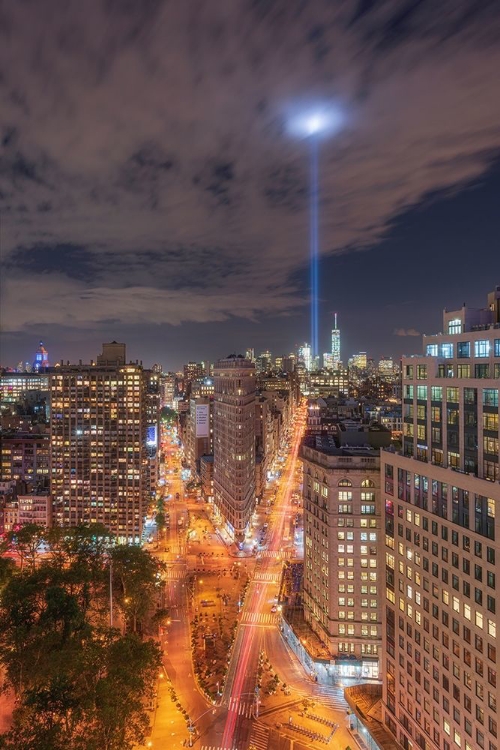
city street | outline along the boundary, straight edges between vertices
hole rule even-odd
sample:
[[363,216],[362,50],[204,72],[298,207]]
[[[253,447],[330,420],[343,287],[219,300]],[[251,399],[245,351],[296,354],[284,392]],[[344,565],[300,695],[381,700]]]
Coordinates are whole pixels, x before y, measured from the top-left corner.
[[[180,467],[179,449],[169,441],[166,474],[168,485],[166,507],[170,515],[170,527],[166,532],[164,542],[156,552],[168,565],[166,577],[166,605],[170,607],[170,622],[162,634],[165,671],[175,690],[176,702],[170,698],[166,681],[160,680],[159,703],[150,740],[153,747],[169,746],[172,750],[190,745],[205,750],[302,750],[316,745],[291,724],[297,724],[318,735],[329,735],[322,722],[334,722],[338,725],[328,746],[344,749],[352,739],[346,729],[346,706],[341,689],[317,685],[306,672],[281,636],[276,602],[284,560],[302,556],[300,545],[296,545],[294,520],[297,514],[298,452],[305,422],[305,411],[303,407],[297,413],[286,460],[280,464],[281,475],[269,497],[275,496],[274,506],[269,507],[265,499],[259,508],[253,524],[259,530],[266,524],[264,544],[255,556],[238,553],[234,547],[226,547],[199,498],[185,496]],[[196,682],[192,659],[190,621],[199,609],[200,593],[191,596],[187,582],[191,574],[198,588],[214,586],[214,572],[233,571],[236,563],[249,573],[250,581],[244,604],[239,615],[237,631],[224,688],[220,699],[211,702],[205,698]],[[256,691],[260,653],[267,654],[283,686],[274,696],[263,689]],[[303,699],[313,700],[315,719],[304,717]],[[186,710],[192,724],[190,733],[180,710]]]

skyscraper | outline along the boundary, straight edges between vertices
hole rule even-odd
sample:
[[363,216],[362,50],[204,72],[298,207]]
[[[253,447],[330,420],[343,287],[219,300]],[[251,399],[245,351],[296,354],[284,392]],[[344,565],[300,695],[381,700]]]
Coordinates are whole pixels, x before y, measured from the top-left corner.
[[33,364],[33,369],[37,371],[41,368],[49,367],[48,353],[43,344],[40,340],[39,346],[35,355],[35,360]]
[[298,361],[303,363],[307,371],[310,372],[312,369],[312,358],[311,347],[309,343],[304,343],[298,350],[297,357]]
[[332,363],[333,368],[337,368],[340,363],[340,330],[337,324],[337,312],[334,315],[334,327],[331,332],[332,340]]
[[253,363],[241,356],[232,355],[227,358],[218,361],[214,368],[214,503],[228,530],[238,543],[242,543],[255,505],[255,367]]
[[[104,348],[98,365],[66,365],[53,370],[50,376],[51,416],[51,490],[54,506],[54,520],[63,525],[102,522],[122,541],[135,542],[140,540],[143,519],[149,499],[150,483],[147,447],[148,427],[153,423],[154,414],[147,414],[148,386],[146,375],[140,364],[122,364],[125,356],[124,345]],[[113,351],[118,359],[112,363]]]
[[498,571],[500,529],[499,438],[500,336],[500,287],[488,297],[488,307],[481,311],[464,307],[456,312],[443,311],[443,334],[423,337],[424,356],[402,358],[404,419],[403,454],[383,452],[381,465],[385,512],[386,591],[385,596],[383,722],[403,748],[493,750],[498,748],[497,634],[499,615],[496,608],[496,578]]

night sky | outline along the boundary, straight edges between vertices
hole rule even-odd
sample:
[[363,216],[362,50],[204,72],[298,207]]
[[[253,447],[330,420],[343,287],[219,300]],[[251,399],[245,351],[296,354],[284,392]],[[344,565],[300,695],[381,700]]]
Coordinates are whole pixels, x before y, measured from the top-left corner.
[[419,333],[440,331],[442,307],[483,306],[486,295],[500,280],[500,3],[493,0],[132,0],[6,1],[0,7],[0,236],[2,264],[2,366],[32,359],[39,339],[43,339],[52,361],[95,358],[103,340],[127,341],[129,356],[172,369],[191,359],[214,359],[251,346],[284,354],[309,337],[308,300],[308,145],[287,133],[288,118],[319,105],[342,112],[343,126],[337,134],[321,144],[320,313],[321,350],[326,352],[333,311],[339,312],[343,359],[362,349],[375,356],[420,352]]

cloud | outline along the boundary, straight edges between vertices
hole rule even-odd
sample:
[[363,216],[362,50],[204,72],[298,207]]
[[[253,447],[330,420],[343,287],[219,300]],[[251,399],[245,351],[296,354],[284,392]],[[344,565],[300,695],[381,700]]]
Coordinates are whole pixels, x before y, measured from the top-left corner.
[[403,337],[407,336],[414,337],[423,335],[420,332],[413,328],[406,329],[404,328],[395,328],[393,334],[400,337]]
[[[175,3],[148,0],[140,3],[94,0],[62,6],[58,0],[41,3],[10,3],[0,19],[0,189],[2,273],[5,330],[20,330],[35,317],[44,324],[64,317],[78,328],[116,318],[177,324],[183,320],[218,321],[234,315],[254,319],[295,310],[306,301],[296,272],[308,261],[308,147],[285,134],[285,116],[316,101],[337,102],[345,112],[346,128],[321,148],[321,245],[323,254],[351,251],[375,246],[401,212],[435,191],[452,189],[483,174],[500,150],[500,98],[496,95],[500,65],[500,11],[495,3],[470,0],[445,0],[431,4],[382,0],[378,3],[229,0]],[[20,293],[23,302],[13,315],[8,306]],[[30,301],[22,288],[37,294]]]

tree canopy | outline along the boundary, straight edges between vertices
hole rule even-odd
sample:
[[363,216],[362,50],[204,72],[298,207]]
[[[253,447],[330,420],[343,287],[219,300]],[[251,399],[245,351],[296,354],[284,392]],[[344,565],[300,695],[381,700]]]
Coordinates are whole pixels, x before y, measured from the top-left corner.
[[[159,586],[161,568],[155,559],[140,547],[114,546],[105,529],[81,526],[74,529],[53,529],[44,534],[48,552],[37,558],[35,546],[38,530],[30,529],[11,540],[16,545],[20,539],[23,546],[23,565],[16,569],[8,558],[0,558],[0,661],[4,668],[6,683],[17,695],[12,730],[0,738],[0,748],[12,750],[130,750],[143,739],[149,723],[145,703],[151,698],[160,664],[160,652],[154,640],[145,638],[146,627],[138,627],[139,623],[155,623],[155,613],[160,605]],[[112,569],[117,617],[114,629],[109,626],[110,563]]]

